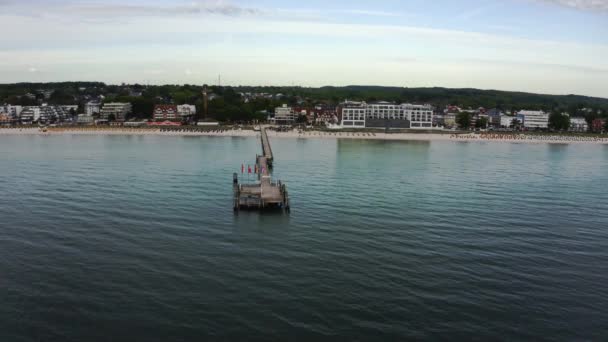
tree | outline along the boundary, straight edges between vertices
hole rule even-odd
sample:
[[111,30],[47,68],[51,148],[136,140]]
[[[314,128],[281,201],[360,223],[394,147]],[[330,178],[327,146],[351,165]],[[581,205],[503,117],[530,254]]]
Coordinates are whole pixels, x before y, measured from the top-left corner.
[[549,127],[556,130],[561,131],[566,131],[569,129],[570,125],[570,116],[567,114],[561,113],[557,111],[553,111],[549,116]]
[[486,128],[487,128],[488,122],[488,118],[484,117],[480,117],[482,118],[477,119],[475,124],[476,128],[481,128],[479,129]]
[[472,117],[470,113],[466,112],[462,112],[456,115],[456,122],[460,128],[465,129],[469,129],[471,125],[471,119]]
[[299,115],[298,116],[296,120],[296,123],[307,123],[307,119],[306,115],[301,114]]
[[519,128],[521,124],[520,120],[519,120],[516,118],[514,118],[511,122],[511,126],[514,128]]
[[593,123],[598,117],[598,113],[594,110],[588,110],[587,112],[586,110],[584,117],[587,122],[590,133],[591,132],[593,131]]
[[608,131],[608,120],[605,120],[604,129],[607,133]]
[[108,122],[112,122],[116,121],[116,118],[115,114],[111,113],[113,114],[109,114],[108,117]]
[[54,91],[53,91],[50,97],[48,102],[51,104],[58,105],[69,105],[74,104],[75,98],[74,100],[74,96],[70,95],[67,90],[62,89],[58,89]]

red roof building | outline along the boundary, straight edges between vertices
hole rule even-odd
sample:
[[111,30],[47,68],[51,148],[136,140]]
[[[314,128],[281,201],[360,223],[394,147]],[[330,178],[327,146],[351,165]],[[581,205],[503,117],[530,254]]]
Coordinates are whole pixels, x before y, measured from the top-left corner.
[[179,115],[178,114],[178,110],[176,105],[155,105],[153,113],[153,118],[156,120],[172,120],[181,119]]
[[598,133],[599,133],[603,131],[605,126],[605,120],[601,119],[596,119],[592,121],[592,131]]

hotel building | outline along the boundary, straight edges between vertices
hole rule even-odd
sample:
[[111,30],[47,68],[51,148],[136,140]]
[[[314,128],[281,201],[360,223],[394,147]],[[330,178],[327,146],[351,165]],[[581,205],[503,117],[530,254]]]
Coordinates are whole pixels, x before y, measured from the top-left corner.
[[549,114],[542,111],[535,111],[523,110],[517,113],[518,120],[522,121],[525,128],[530,129],[548,129]]
[[99,102],[91,101],[87,103],[86,103],[84,107],[85,111],[85,114],[91,116],[95,114],[99,114],[101,109],[101,103]]
[[131,113],[132,109],[132,105],[129,103],[106,103],[101,110],[100,115],[101,120],[108,120],[112,113],[117,121],[124,121],[127,114]]
[[405,129],[409,128],[416,129],[430,129],[433,125],[433,109],[431,105],[397,104],[386,102],[379,102],[371,103],[346,101],[340,105],[339,111],[343,128],[380,128]]
[[274,119],[277,125],[278,124],[292,124],[295,122],[296,116],[295,112],[292,108],[287,106],[288,105],[284,105],[281,107],[277,107],[275,110],[275,115]]

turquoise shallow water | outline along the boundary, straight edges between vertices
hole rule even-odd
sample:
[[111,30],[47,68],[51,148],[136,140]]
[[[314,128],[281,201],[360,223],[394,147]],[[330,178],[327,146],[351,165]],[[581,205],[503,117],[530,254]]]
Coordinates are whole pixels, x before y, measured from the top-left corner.
[[602,339],[608,336],[608,146],[584,145],[510,144],[492,143],[347,141],[300,139],[271,139],[276,159],[275,177],[288,183],[292,205],[291,216],[251,213],[233,214],[231,206],[231,178],[243,162],[253,163],[259,149],[258,139],[144,136],[0,136],[0,341],[159,341],[205,339],[315,339],[341,336],[363,340],[385,340],[405,338],[552,339]]

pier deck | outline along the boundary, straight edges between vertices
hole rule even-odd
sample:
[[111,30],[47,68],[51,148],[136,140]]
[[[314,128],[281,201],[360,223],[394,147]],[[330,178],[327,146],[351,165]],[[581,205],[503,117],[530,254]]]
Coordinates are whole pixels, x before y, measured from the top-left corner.
[[274,158],[273,155],[271,147],[266,130],[265,128],[261,128],[261,139],[263,155],[266,159],[267,165],[272,168]]
[[263,155],[256,156],[256,163],[258,171],[258,182],[250,184],[239,184],[237,174],[233,175],[234,201],[234,210],[237,211],[241,209],[283,209],[289,212],[290,208],[289,203],[289,199],[286,185],[279,181],[273,184],[270,171],[272,166],[273,156],[270,143],[264,127],[261,132],[261,140]]

